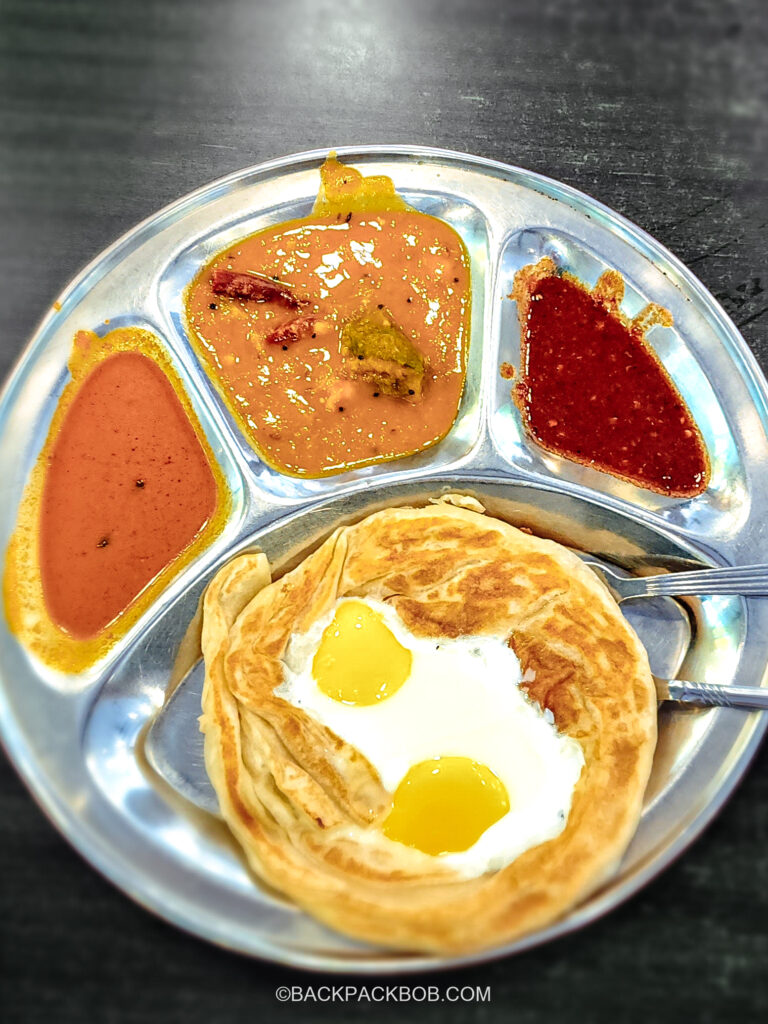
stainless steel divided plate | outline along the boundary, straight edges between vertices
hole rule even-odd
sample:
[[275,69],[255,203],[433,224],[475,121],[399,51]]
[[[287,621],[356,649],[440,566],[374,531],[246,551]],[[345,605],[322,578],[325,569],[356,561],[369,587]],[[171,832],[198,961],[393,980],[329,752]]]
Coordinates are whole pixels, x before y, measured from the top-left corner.
[[[217,250],[249,232],[309,212],[325,152],[306,153],[239,172],[174,204],[133,230],[86,268],[46,317],[5,388],[0,407],[0,477],[5,484],[0,519],[4,546],[13,528],[25,482],[41,447],[67,376],[66,361],[75,331],[136,324],[155,331],[177,366],[233,495],[231,518],[219,539],[180,574],[117,647],[93,668],[75,678],[44,668],[28,656],[3,624],[0,628],[0,717],[6,750],[46,812],[79,851],[124,891],[171,922],[222,945],[283,963],[325,970],[372,972],[419,970],[521,950],[582,925],[609,910],[657,873],[701,831],[735,786],[766,727],[762,716],[741,711],[661,709],[658,749],[640,828],[614,879],[567,918],[510,946],[459,960],[388,952],[353,942],[327,930],[254,881],[204,790],[193,704],[164,720],[164,736],[146,737],[164,698],[177,647],[211,573],[235,552],[254,545],[266,551],[277,573],[292,565],[338,525],[390,504],[421,503],[449,490],[475,493],[492,513],[633,571],[765,560],[760,531],[768,504],[767,384],[732,323],[698,281],[655,241],[609,209],[565,186],[525,171],[478,158],[428,148],[348,148],[339,155],[368,173],[390,175],[409,203],[450,223],[465,239],[473,265],[473,319],[467,384],[456,424],[442,444],[414,457],[311,482],[283,476],[260,462],[217,397],[188,344],[181,315],[183,289],[199,266]],[[507,298],[516,269],[546,254],[591,285],[605,267],[617,268],[628,282],[624,308],[630,316],[651,299],[672,311],[675,327],[654,329],[649,336],[701,427],[712,461],[712,485],[696,499],[665,498],[542,452],[528,441],[498,364],[520,357],[515,305]],[[766,686],[767,601],[712,597],[686,603],[687,613],[670,615],[666,604],[629,605],[638,634],[647,639],[657,672],[726,683]],[[201,807],[187,799],[191,786],[202,789]],[[193,670],[187,692],[193,695],[200,670]]]

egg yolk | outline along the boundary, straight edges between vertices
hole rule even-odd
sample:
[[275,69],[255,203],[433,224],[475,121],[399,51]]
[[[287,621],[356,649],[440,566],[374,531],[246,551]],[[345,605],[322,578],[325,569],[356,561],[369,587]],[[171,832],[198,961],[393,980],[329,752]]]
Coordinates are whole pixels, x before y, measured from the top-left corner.
[[325,630],[312,664],[312,672],[320,690],[328,696],[342,703],[354,705],[372,705],[394,695],[411,673],[412,653],[400,644],[377,612],[362,602],[351,600],[340,604],[331,623]]
[[389,838],[432,855],[464,851],[470,848],[488,828],[505,815],[510,809],[509,795],[501,780],[486,766],[464,757],[441,757],[419,763],[409,770],[395,791],[392,808],[383,825],[383,832]]

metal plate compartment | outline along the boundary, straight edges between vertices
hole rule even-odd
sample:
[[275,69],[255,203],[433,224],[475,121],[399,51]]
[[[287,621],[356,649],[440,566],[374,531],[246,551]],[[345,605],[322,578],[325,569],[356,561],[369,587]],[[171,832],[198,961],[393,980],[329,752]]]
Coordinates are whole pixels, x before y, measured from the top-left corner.
[[[449,490],[476,493],[491,513],[634,571],[762,560],[761,521],[768,497],[768,392],[756,364],[730,320],[695,278],[668,252],[632,224],[582,194],[534,174],[478,158],[423,148],[357,147],[338,154],[367,173],[388,174],[413,206],[450,222],[465,238],[473,262],[473,317],[467,385],[454,429],[440,445],[416,456],[315,481],[282,476],[259,461],[216,395],[189,346],[181,317],[182,291],[200,265],[221,247],[265,225],[309,213],[325,151],[298,155],[240,172],[173,204],[116,242],[76,279],[43,322],[6,386],[0,404],[0,465],[5,491],[0,520],[3,547],[13,528],[19,501],[66,377],[66,359],[74,332],[105,323],[146,326],[160,337],[175,363],[233,494],[232,514],[221,536],[180,574],[110,655],[82,676],[68,677],[38,665],[0,624],[0,728],[10,757],[51,819],[89,861],[135,899],[174,923],[225,946],[282,963],[316,969],[386,973],[466,963],[520,950],[584,924],[610,909],[657,873],[703,829],[739,780],[766,727],[762,716],[731,710],[661,710],[659,744],[640,828],[616,878],[567,918],[506,948],[454,960],[387,952],[350,941],[329,931],[253,881],[220,819],[186,800],[152,769],[145,756],[144,737],[163,700],[175,652],[207,580],[221,563],[245,547],[261,546],[280,573],[338,525],[390,504],[421,503]],[[627,280],[627,311],[652,298],[672,311],[676,326],[649,335],[705,433],[713,463],[712,486],[695,500],[664,498],[541,452],[527,440],[498,364],[518,358],[516,307],[507,298],[516,269],[546,253],[590,284],[605,267],[617,268]],[[714,597],[689,602],[690,644],[673,640],[654,655],[701,680],[765,686],[768,610],[761,601]],[[637,605],[632,613],[640,635],[658,632],[659,612]]]

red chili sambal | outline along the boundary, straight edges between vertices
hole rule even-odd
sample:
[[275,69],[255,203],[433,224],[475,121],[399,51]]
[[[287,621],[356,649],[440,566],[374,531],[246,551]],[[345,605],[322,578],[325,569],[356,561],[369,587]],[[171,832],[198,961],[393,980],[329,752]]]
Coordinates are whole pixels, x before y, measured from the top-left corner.
[[513,392],[531,436],[548,451],[621,478],[658,493],[671,496],[694,496],[706,490],[709,478],[709,462],[703,440],[689,410],[655,353],[645,341],[645,332],[656,323],[672,324],[668,311],[650,305],[631,321],[622,316],[619,308],[624,284],[617,272],[606,272],[591,292],[569,275],[558,276],[554,263],[547,258],[518,272],[512,297],[517,300],[521,331],[521,379]]

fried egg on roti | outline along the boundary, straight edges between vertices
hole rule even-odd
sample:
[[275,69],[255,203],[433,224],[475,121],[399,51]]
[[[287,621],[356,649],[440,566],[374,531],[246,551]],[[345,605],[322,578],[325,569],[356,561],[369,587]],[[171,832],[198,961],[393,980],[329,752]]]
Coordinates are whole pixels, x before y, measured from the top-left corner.
[[380,829],[388,839],[436,856],[467,877],[502,868],[530,847],[555,837],[563,830],[584,760],[578,741],[558,733],[553,720],[520,691],[521,673],[518,658],[501,636],[420,637],[413,634],[389,604],[371,599],[342,599],[303,634],[293,634],[285,654],[285,679],[275,694],[306,712],[360,752],[377,771],[385,788],[392,794],[392,807]]

